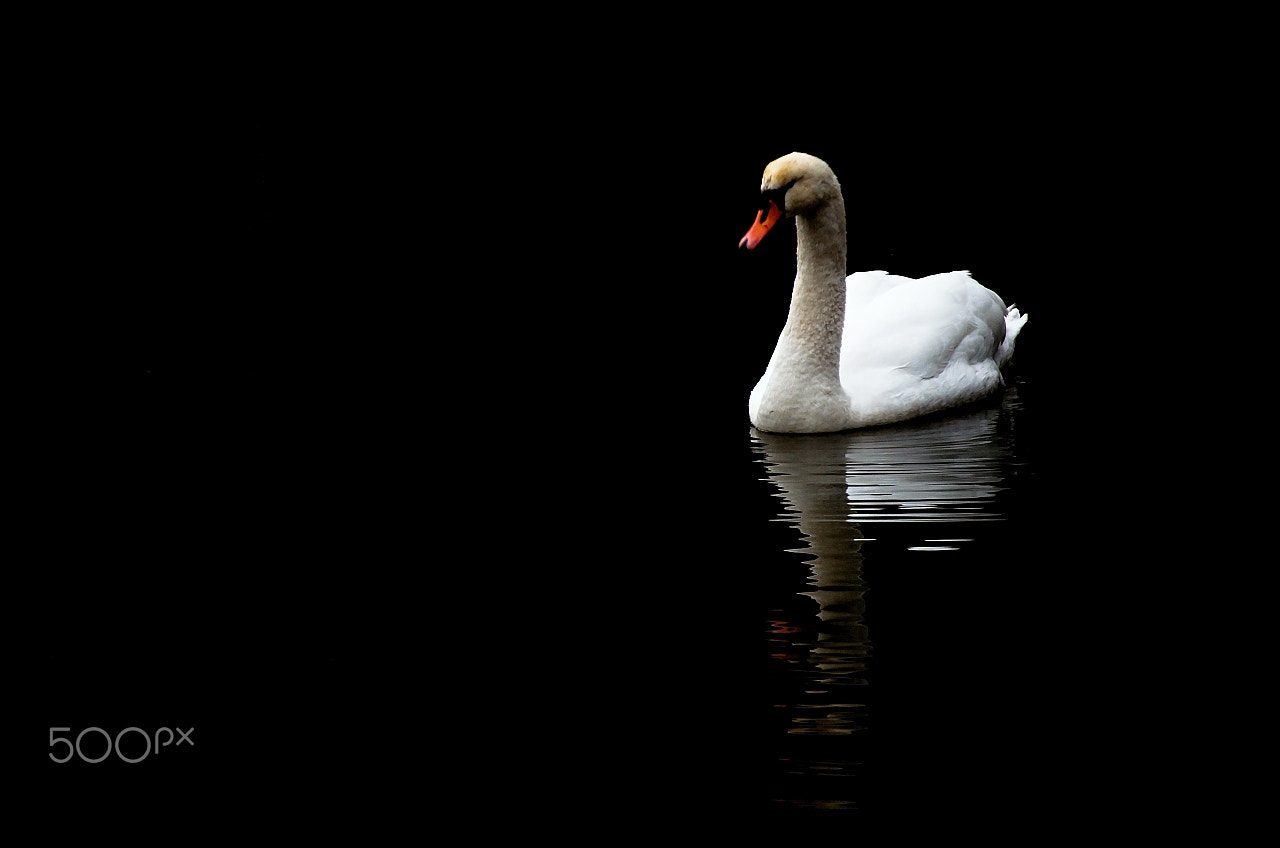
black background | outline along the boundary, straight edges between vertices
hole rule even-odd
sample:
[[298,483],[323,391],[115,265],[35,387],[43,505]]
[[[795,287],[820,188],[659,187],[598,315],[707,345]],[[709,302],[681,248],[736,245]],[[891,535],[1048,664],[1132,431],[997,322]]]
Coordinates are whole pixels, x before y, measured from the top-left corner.
[[[1095,304],[1140,297],[1155,270],[1136,208],[1151,207],[1150,164],[1129,139],[1162,120],[1155,106],[1135,113],[1124,87],[1082,74],[1080,52],[1039,34],[1013,39],[968,20],[963,48],[943,26],[930,34],[860,21],[859,34],[648,30],[627,50],[535,43],[512,55],[481,40],[454,54],[436,25],[413,28],[423,40],[285,27],[260,38],[202,41],[183,29],[160,47],[110,51],[98,62],[48,66],[54,95],[36,99],[30,228],[42,317],[25,351],[39,396],[28,457],[36,471],[22,514],[37,537],[29,630],[34,714],[24,732],[45,799],[107,799],[110,820],[134,823],[161,807],[179,822],[235,832],[251,810],[282,826],[368,827],[439,815],[461,803],[515,810],[523,823],[562,822],[582,805],[665,812],[753,808],[755,753],[739,734],[758,720],[751,696],[761,556],[779,544],[755,470],[746,465],[746,397],[767,361],[785,314],[794,268],[794,230],[783,225],[750,254],[736,247],[754,217],[763,166],[793,149],[823,157],[840,177],[848,208],[849,268],[917,275],[963,268],[1030,314],[1018,361],[1034,377],[1024,402],[1053,507],[1097,485],[1070,472],[1119,415],[1100,365],[1122,380],[1131,369],[1105,321],[1082,332],[1102,343],[1061,357]],[[151,767],[49,763],[46,727],[195,726],[196,748],[166,750]],[[726,640],[737,671],[711,682],[672,658],[698,638]],[[691,568],[705,556],[740,565],[743,576],[673,593],[665,572]],[[676,701],[705,711],[704,734],[670,709]],[[614,702],[617,712],[573,710],[582,697]],[[667,613],[670,634],[627,627]],[[1113,485],[1133,496],[1133,476],[1112,467]],[[612,649],[583,636],[616,627]]]

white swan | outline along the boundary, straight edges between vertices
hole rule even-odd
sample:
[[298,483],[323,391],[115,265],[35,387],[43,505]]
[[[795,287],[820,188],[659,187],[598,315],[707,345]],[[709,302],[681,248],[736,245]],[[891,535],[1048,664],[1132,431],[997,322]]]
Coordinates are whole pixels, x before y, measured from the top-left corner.
[[761,431],[789,433],[833,432],[901,421],[975,401],[1004,385],[1000,370],[1012,357],[1016,337],[1028,318],[961,270],[914,279],[873,271],[846,275],[846,230],[844,202],[838,180],[824,160],[795,151],[768,164],[761,183],[764,207],[739,245],[752,250],[782,216],[795,217],[797,229],[797,270],[788,317],[765,373],[750,395],[749,414],[752,424]]

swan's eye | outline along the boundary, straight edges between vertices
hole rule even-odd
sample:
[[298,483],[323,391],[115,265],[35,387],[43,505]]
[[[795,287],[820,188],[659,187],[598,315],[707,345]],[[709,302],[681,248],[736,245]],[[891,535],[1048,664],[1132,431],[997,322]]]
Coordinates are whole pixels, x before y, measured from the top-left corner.
[[790,188],[795,185],[795,179],[784,186],[762,192],[762,210],[767,212],[769,203],[772,200],[785,214],[786,210],[785,197]]
[[761,201],[761,214],[764,215],[768,210],[771,202],[777,205],[779,209],[785,211],[785,191],[780,189],[775,189],[762,192]]

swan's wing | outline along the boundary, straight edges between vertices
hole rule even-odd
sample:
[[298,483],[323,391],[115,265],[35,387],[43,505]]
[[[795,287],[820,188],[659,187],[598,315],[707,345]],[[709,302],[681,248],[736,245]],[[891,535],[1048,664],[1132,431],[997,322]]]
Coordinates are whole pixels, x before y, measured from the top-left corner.
[[870,371],[887,373],[881,375],[891,384],[895,376],[929,380],[942,372],[954,360],[976,363],[991,359],[1005,337],[1005,307],[999,297],[962,272],[939,274],[917,280],[874,272],[851,275],[846,282],[848,291],[841,359],[842,378]]
[[[882,285],[876,295],[847,308],[841,352],[841,384],[850,400],[852,418],[861,425],[901,420],[965,403],[986,395],[1001,383],[1002,377],[994,356],[1005,336],[1005,310],[1001,299],[962,272],[958,272]],[[859,288],[874,289],[870,281],[859,281]]]

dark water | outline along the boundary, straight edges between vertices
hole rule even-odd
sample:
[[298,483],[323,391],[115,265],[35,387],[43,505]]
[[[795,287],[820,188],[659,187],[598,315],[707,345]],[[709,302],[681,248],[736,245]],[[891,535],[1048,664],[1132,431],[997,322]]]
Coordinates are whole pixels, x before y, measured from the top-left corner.
[[[1020,518],[1003,506],[1019,496],[1019,484],[1035,475],[1034,465],[1018,451],[1017,422],[1021,408],[1015,384],[990,406],[922,422],[861,432],[803,437],[753,433],[752,450],[777,496],[777,519],[799,533],[800,545],[785,552],[804,563],[803,580],[793,579],[791,596],[780,583],[768,627],[776,734],[771,806],[857,812],[875,808],[875,782],[893,753],[875,746],[881,712],[878,690],[877,621],[883,621],[889,641],[900,624],[876,615],[876,598],[895,590],[903,595],[885,603],[910,608],[913,583],[954,583],[970,570],[1000,574],[1017,559],[1008,546],[1017,533],[1007,525]],[[949,630],[935,618],[929,625],[942,651],[974,656],[982,650],[964,629]],[[969,709],[960,690],[936,706],[941,715]],[[880,572],[893,570],[893,582],[876,580]],[[957,595],[954,608],[963,609],[966,599]],[[792,565],[779,555],[779,570]]]
[[[738,402],[700,431],[610,427],[555,435],[506,426],[481,439],[432,438],[426,457],[406,450],[416,432],[339,420],[360,450],[332,451],[338,428],[307,429],[313,410],[333,409],[329,395],[297,386],[281,400],[265,391],[246,412],[274,411],[267,424],[214,414],[173,375],[111,390],[148,414],[125,419],[132,436],[96,434],[70,474],[39,489],[56,508],[38,596],[58,599],[39,620],[28,751],[42,776],[39,794],[141,816],[140,797],[230,831],[251,812],[284,826],[398,827],[421,816],[505,816],[526,826],[579,831],[585,811],[610,810],[639,831],[661,832],[690,817],[707,824],[836,822],[855,828],[979,828],[1017,833],[1030,822],[1089,828],[1127,804],[1130,779],[1152,784],[1152,772],[1203,781],[1200,769],[1166,770],[1194,753],[1170,730],[1196,718],[1191,699],[1214,695],[1213,676],[1196,678],[1199,637],[1176,545],[1148,555],[1165,537],[1095,484],[1092,465],[1067,475],[1043,406],[1045,379],[1032,356],[1001,394],[980,406],[904,425],[847,434],[792,437],[751,432]],[[197,748],[133,763],[50,763],[47,727],[196,727]],[[1118,514],[1136,541],[1109,542]],[[208,820],[226,802],[237,815]]]

